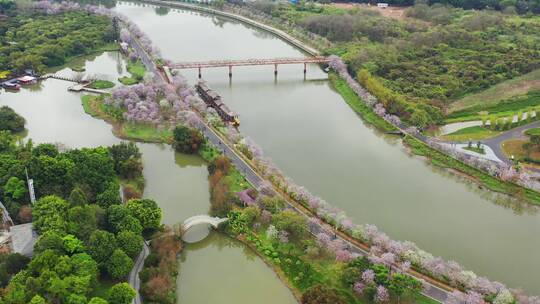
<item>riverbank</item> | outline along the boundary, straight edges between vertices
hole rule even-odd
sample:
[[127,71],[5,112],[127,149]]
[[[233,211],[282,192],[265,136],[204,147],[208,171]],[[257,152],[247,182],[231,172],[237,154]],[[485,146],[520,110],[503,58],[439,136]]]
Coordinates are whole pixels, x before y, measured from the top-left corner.
[[[380,288],[392,288],[390,283],[398,275],[381,264],[376,266],[368,262],[367,258],[349,254],[346,249],[347,245],[337,239],[333,240],[331,231],[321,231],[317,234],[312,231],[310,221],[300,214],[293,212],[279,196],[268,195],[268,190],[249,188],[241,192],[234,192],[234,181],[226,178],[234,173],[235,169],[229,166],[227,160],[223,158],[218,160],[210,167],[211,193],[217,197],[235,195],[238,199],[226,202],[214,199],[212,203],[220,207],[213,210],[219,214],[225,212],[229,220],[225,225],[227,234],[241,241],[257,253],[291,290],[297,299],[316,286],[324,285],[336,292],[343,301],[338,303],[363,303],[371,301],[374,294],[352,287],[357,281],[356,274],[360,274],[356,268],[359,262],[365,270],[372,266],[381,280],[376,282]],[[397,296],[404,303],[437,303],[432,300],[419,294],[417,287],[420,283],[412,279],[401,292],[391,292],[393,297]],[[225,191],[223,195],[217,196],[215,191]]]
[[[301,199],[303,194],[300,191],[303,189],[290,183],[284,185],[290,188],[285,190],[290,193],[291,193],[292,196],[296,196],[297,200],[299,198]],[[198,127],[201,128],[205,131],[205,135],[209,136],[212,140],[214,143],[224,144],[218,140],[216,142],[215,136],[216,135],[212,132],[208,130],[208,126],[205,125],[204,128],[200,126]],[[227,154],[233,154],[233,159],[236,157],[234,149],[232,152],[230,149],[225,149],[227,150]],[[337,224],[341,224],[341,219],[334,218],[332,223]],[[241,163],[240,164],[241,167],[244,168],[246,167],[245,164]],[[251,178],[253,174],[252,174],[251,170],[248,170],[251,175]],[[230,143],[224,143],[227,147]],[[238,163],[237,159],[235,159],[235,163],[239,164]],[[258,183],[260,182],[255,179],[252,180],[254,180]],[[231,142],[235,143],[237,142],[233,140]],[[317,211],[325,211],[320,209]],[[330,216],[330,214],[326,214],[326,216]],[[433,259],[433,257],[431,257],[427,259]],[[264,172],[268,175],[269,172]],[[273,172],[270,172],[270,174],[273,174]],[[304,190],[305,193],[305,188]]]
[[[444,162],[445,167],[467,174],[473,173],[471,180],[475,181],[481,185],[489,189],[504,194],[524,198],[529,204],[540,205],[540,194],[535,190],[507,181],[503,181],[487,172],[480,170],[469,165],[454,157],[447,155],[448,159]],[[375,113],[354,91],[347,83],[343,81],[337,82],[335,78],[330,77],[331,82],[336,89],[342,96],[345,101],[367,122],[373,125],[382,131],[388,131],[397,129],[397,128]],[[202,6],[175,2],[156,0],[149,1],[141,1],[159,5],[167,5],[200,11],[212,14],[221,15],[243,22],[250,19],[246,16],[238,15],[239,12],[232,13]],[[417,154],[420,150],[415,148],[409,150],[417,155],[429,158],[432,164],[441,164],[441,158],[437,156],[441,151],[430,146],[422,142],[424,146],[421,153]],[[273,29],[279,33],[279,37],[292,45],[297,46],[299,40],[283,30]],[[273,25],[267,25],[257,21],[251,20],[250,25],[254,26],[266,31]],[[305,47],[309,44],[305,41],[300,41]],[[519,195],[520,191],[528,194],[523,196]],[[434,161],[429,156],[436,156]]]
[[111,124],[113,133],[117,137],[122,139],[150,143],[161,143],[172,144],[172,131],[166,129],[160,130],[153,125],[138,123],[132,123],[126,122],[122,117],[123,113],[120,109],[104,104],[104,96],[84,95],[81,98],[81,102],[85,112],[95,118],[103,120]]

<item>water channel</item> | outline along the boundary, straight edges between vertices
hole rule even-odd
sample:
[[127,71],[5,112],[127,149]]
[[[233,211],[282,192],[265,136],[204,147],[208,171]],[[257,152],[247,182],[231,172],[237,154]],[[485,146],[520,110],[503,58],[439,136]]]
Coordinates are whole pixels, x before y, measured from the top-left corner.
[[[243,245],[218,233],[213,233],[201,243],[187,245],[181,257],[180,272],[178,280],[178,302],[190,304],[207,303],[277,303],[291,304],[296,302],[290,291],[281,282],[272,270]],[[36,143],[58,143],[71,148],[107,146],[121,141],[114,136],[110,125],[103,121],[95,119],[85,113],[81,104],[80,94],[68,92],[67,88],[73,83],[52,79],[48,79],[30,87],[24,87],[19,93],[0,91],[0,106],[8,105],[27,120],[28,137]],[[208,175],[205,162],[198,157],[176,153],[168,145],[148,144],[138,144],[142,154],[146,182],[145,197],[152,198],[158,202],[163,211],[163,222],[171,226],[193,215],[208,213],[209,208]],[[87,75],[95,75],[102,79],[114,81],[119,77],[125,75],[125,62],[117,52],[108,52],[82,59],[75,65],[84,65]],[[67,76],[78,74],[69,68],[63,68],[56,73]],[[203,234],[208,232],[203,227],[193,232]],[[208,288],[213,285],[212,293],[199,292]]]
[[[230,107],[240,115],[241,131],[255,140],[285,173],[314,193],[347,212],[358,223],[373,223],[396,239],[411,240],[427,251],[458,262],[481,275],[503,282],[512,287],[522,287],[530,293],[540,293],[540,258],[540,216],[535,208],[521,208],[519,204],[480,189],[462,178],[426,164],[423,159],[409,156],[398,138],[382,135],[363,123],[330,86],[326,75],[316,66],[310,66],[305,80],[300,66],[280,66],[278,77],[274,80],[273,67],[256,67],[234,68],[232,80],[227,77],[227,68],[203,70],[203,76],[213,88],[217,89]],[[126,15],[141,27],[161,50],[163,57],[175,61],[284,57],[303,56],[300,51],[269,34],[234,21],[189,11],[160,9],[153,6],[118,2],[116,10]],[[197,71],[185,71],[189,81],[195,81]]]

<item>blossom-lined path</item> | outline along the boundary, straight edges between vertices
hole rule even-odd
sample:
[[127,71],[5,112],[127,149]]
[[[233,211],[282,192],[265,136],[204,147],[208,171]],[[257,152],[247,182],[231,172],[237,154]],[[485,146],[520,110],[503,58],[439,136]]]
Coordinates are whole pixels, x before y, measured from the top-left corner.
[[[246,160],[239,155],[228,141],[220,136],[208,125],[201,119],[201,123],[198,126],[203,135],[216,147],[222,151],[245,177],[248,182],[257,188],[266,183],[270,184],[255,171]],[[346,244],[351,252],[360,255],[367,255],[369,248],[365,245],[341,232],[336,230],[331,226],[321,221],[309,225],[309,232],[315,236],[322,232],[333,234],[334,238],[338,238]],[[453,290],[452,288],[412,270],[408,270],[408,274],[415,278],[425,282],[422,294],[439,302],[444,303],[450,296]],[[165,74],[158,70],[155,64],[148,53],[142,47],[137,39],[131,38],[131,44],[138,56],[149,71],[154,73],[154,79],[160,83],[167,83]],[[299,204],[280,194],[278,190],[274,188],[275,192],[283,198],[287,204],[288,208],[302,215],[308,220],[316,216]]]

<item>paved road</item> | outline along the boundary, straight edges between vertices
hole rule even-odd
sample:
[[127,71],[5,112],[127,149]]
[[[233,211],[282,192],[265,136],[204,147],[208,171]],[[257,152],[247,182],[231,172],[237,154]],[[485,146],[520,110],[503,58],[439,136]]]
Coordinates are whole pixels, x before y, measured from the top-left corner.
[[483,143],[490,147],[494,152],[498,158],[504,161],[505,163],[512,164],[512,161],[506,157],[502,150],[501,144],[505,141],[512,139],[516,139],[522,137],[524,131],[528,129],[540,127],[540,121],[536,121],[513,129],[503,133],[495,137],[489,139],[483,140]]
[[[206,123],[202,122],[199,128],[204,135],[211,143],[222,151],[231,161],[241,173],[243,173],[247,181],[255,187],[259,187],[263,183],[264,179],[246,162],[240,157],[230,145],[226,142],[209,126]],[[314,235],[324,231],[329,232],[346,243],[350,251],[362,255],[366,255],[367,251],[362,248],[357,241],[354,241],[341,232],[337,231],[331,226],[323,222],[316,225],[311,225],[310,232]],[[142,48],[134,38],[133,44],[136,51],[149,71],[156,71],[156,81],[165,82],[165,76],[159,72],[147,53]],[[423,293],[424,295],[442,303],[448,298],[450,292],[447,291],[430,282],[426,282],[426,287]],[[302,215],[308,219],[313,216],[307,210],[297,207],[298,204],[291,201],[287,198],[283,197],[288,204],[288,208]],[[411,274],[411,276],[424,280],[428,279],[419,274]],[[133,281],[132,286],[136,286],[137,281]],[[141,270],[133,269],[137,273]],[[130,284],[132,282],[130,274]]]
[[143,248],[138,256],[134,266],[130,272],[128,282],[132,288],[134,288],[136,292],[136,297],[132,300],[132,304],[142,304],[143,302],[141,297],[139,293],[140,285],[140,281],[139,274],[143,267],[145,259],[146,259],[150,252],[150,248],[145,240],[144,243]]

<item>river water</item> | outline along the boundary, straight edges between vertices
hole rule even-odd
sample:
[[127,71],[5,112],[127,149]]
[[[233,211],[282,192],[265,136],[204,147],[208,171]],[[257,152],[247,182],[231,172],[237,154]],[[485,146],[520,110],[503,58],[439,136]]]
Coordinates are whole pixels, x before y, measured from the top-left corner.
[[[540,293],[540,235],[540,217],[537,210],[482,190],[464,179],[426,164],[423,159],[409,156],[398,138],[383,135],[364,124],[329,85],[326,75],[316,66],[309,66],[307,76],[303,78],[302,65],[294,66],[280,66],[277,80],[273,74],[273,67],[257,67],[233,68],[233,78],[229,81],[227,68],[203,70],[203,78],[221,94],[227,104],[240,115],[242,132],[255,140],[285,173],[314,193],[347,212],[358,223],[373,223],[396,239],[411,240],[427,251],[458,262],[481,275],[503,282],[512,287],[522,287],[530,293]],[[285,57],[303,56],[300,51],[269,34],[234,21],[189,11],[159,9],[153,6],[119,2],[115,8],[138,24],[162,51],[163,57],[175,61]],[[196,71],[183,71],[190,81],[196,81]]]
[[[178,280],[178,302],[190,304],[211,303],[276,303],[270,299],[276,299],[278,303],[291,304],[296,302],[289,289],[283,285],[273,271],[243,245],[221,234],[214,233],[200,243],[187,245],[181,257],[180,274]],[[85,113],[82,106],[79,93],[68,92],[67,88],[73,83],[52,79],[48,79],[32,86],[24,87],[19,93],[0,91],[0,106],[8,105],[25,118],[28,135],[36,144],[45,142],[58,143],[71,148],[107,146],[120,142],[112,133],[111,126],[101,120],[95,119]],[[163,222],[168,225],[180,223],[190,216],[208,213],[210,207],[206,163],[200,157],[175,153],[170,146],[157,144],[138,144],[141,151],[146,182],[145,197],[151,198],[157,201],[163,211]],[[75,65],[84,65],[87,74],[114,81],[119,77],[126,75],[125,62],[117,52],[107,52],[100,55],[82,59]],[[79,74],[68,68],[63,68],[56,73],[66,76],[72,76]],[[196,227],[195,233],[207,234],[204,227]],[[211,285],[213,293],[203,292]]]

